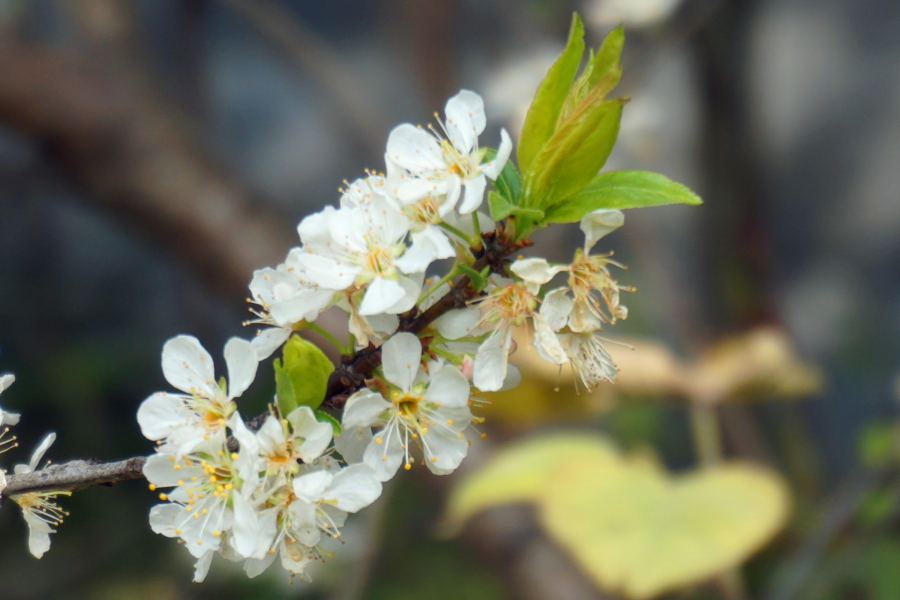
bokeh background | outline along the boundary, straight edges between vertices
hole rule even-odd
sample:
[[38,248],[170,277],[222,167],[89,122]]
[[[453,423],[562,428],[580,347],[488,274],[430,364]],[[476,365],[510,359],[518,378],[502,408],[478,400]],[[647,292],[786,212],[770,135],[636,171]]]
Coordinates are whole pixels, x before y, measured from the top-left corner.
[[[182,332],[196,335],[215,355],[230,336],[245,335],[247,285],[253,269],[277,263],[297,241],[294,226],[305,215],[337,200],[341,181],[381,167],[386,134],[399,122],[425,123],[460,88],[477,90],[487,101],[487,144],[495,144],[501,125],[517,134],[534,89],[563,44],[573,9],[583,13],[593,47],[616,23],[626,24],[625,74],[617,93],[629,96],[618,145],[606,168],[653,169],[693,188],[705,199],[705,205],[629,211],[625,226],[600,244],[631,268],[618,278],[640,290],[626,299],[631,313],[609,336],[653,341],[687,364],[718,343],[766,326],[788,339],[793,357],[820,375],[790,402],[773,394],[718,408],[725,452],[781,471],[791,487],[794,511],[785,529],[745,565],[746,598],[900,598],[900,510],[896,471],[891,463],[866,461],[866,444],[896,420],[900,358],[900,4],[893,0],[369,0],[299,1],[274,0],[1,0],[0,5],[0,370],[18,376],[2,405],[22,413],[18,450],[2,456],[4,467],[20,462],[48,429],[59,433],[48,457],[118,459],[151,451],[134,418],[138,405],[148,394],[166,387],[158,362],[163,341]],[[313,574],[313,582],[292,584],[278,567],[252,582],[234,565],[217,560],[205,584],[191,584],[192,564],[182,547],[149,531],[146,515],[155,498],[140,481],[90,489],[62,502],[71,513],[40,562],[27,554],[25,523],[11,504],[0,509],[0,596],[6,600],[249,598],[397,599],[616,598],[597,586],[537,524],[532,507],[492,508],[450,540],[436,535],[447,495],[460,477],[435,478],[422,469],[396,478],[376,505],[352,518],[341,553]],[[522,402],[494,407],[462,474],[510,441],[547,431],[601,431],[625,449],[652,451],[674,472],[696,463],[686,402],[663,387],[641,386],[642,362],[635,360],[636,387],[577,396],[565,385],[558,394],[534,392],[554,386],[553,375],[526,377]],[[540,251],[563,261],[581,238],[573,225],[540,232]],[[255,387],[241,401],[242,413],[262,412],[275,387],[265,365]],[[719,598],[721,591],[713,583],[670,594],[670,598]]]

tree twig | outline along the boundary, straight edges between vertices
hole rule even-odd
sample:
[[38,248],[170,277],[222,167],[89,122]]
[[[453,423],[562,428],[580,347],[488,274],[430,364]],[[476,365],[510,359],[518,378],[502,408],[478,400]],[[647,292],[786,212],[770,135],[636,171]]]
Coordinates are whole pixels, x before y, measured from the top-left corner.
[[43,492],[56,490],[73,491],[96,485],[110,484],[115,482],[142,478],[146,457],[136,457],[126,460],[108,463],[92,460],[76,460],[28,473],[13,475],[8,478],[7,486],[2,491],[3,496],[7,497],[35,492]]

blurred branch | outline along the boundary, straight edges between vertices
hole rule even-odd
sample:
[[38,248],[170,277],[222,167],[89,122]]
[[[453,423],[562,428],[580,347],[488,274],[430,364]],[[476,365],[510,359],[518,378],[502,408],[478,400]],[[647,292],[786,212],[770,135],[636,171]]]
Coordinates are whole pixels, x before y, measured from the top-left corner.
[[320,83],[336,102],[348,119],[339,121],[354,139],[361,135],[373,156],[381,156],[384,151],[384,141],[388,126],[372,109],[373,104],[367,100],[369,96],[359,87],[358,78],[320,36],[306,26],[297,15],[268,0],[222,0],[247,18],[255,27],[275,44],[294,62]]
[[788,600],[799,597],[804,586],[813,575],[817,563],[833,541],[845,530],[865,498],[874,490],[884,484],[896,470],[892,466],[877,469],[854,470],[825,508],[817,527],[794,554],[786,559],[781,570],[783,574],[765,596],[765,600]]
[[62,464],[50,466],[44,469],[8,477],[6,487],[0,490],[5,497],[34,492],[58,490],[63,491],[73,491],[97,485],[110,484],[116,482],[143,478],[143,469],[146,457],[136,457],[131,459],[110,463],[104,463],[93,460],[77,460]]
[[187,128],[179,114],[151,97],[141,85],[121,72],[103,72],[75,58],[9,41],[0,43],[0,119],[10,127],[40,140],[65,174],[82,188],[84,198],[135,224],[138,231],[158,237],[162,245],[193,269],[198,277],[214,289],[243,294],[253,269],[279,260],[295,241],[291,227],[225,170],[213,162],[184,135]]

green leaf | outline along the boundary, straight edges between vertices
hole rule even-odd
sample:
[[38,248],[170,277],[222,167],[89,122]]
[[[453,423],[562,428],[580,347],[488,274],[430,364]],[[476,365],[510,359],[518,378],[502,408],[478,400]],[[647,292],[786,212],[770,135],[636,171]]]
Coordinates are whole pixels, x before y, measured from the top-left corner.
[[334,366],[324,353],[314,344],[297,335],[293,335],[282,349],[283,361],[275,360],[276,392],[279,409],[282,415],[286,415],[299,406],[308,406],[315,409],[323,402],[326,393],[328,378],[334,370]]
[[331,415],[321,410],[315,410],[314,413],[317,421],[321,423],[329,423],[332,427],[334,436],[340,436],[342,432],[342,429],[339,421]]
[[476,292],[480,292],[485,286],[487,282],[486,278],[479,272],[463,264],[456,266],[461,272],[468,276]]
[[538,209],[520,207],[513,204],[503,196],[495,191],[491,191],[488,195],[488,201],[490,209],[490,216],[495,221],[500,221],[510,216],[519,216],[536,221],[540,221],[544,219],[544,212]]
[[280,360],[276,358],[273,363],[274,367],[276,383],[276,394],[277,402],[280,414],[286,415],[293,411],[298,406],[292,381],[288,373],[282,366]]
[[543,209],[568,198],[586,186],[602,167],[610,153],[617,137],[624,99],[603,101],[599,88],[590,92],[547,142],[535,159],[525,181],[522,205]]
[[566,47],[547,73],[540,85],[528,110],[521,134],[517,151],[517,161],[522,173],[527,172],[536,156],[553,133],[561,110],[581,60],[584,49],[584,28],[580,18],[576,12],[573,17]]
[[521,193],[521,183],[519,174],[515,167],[510,160],[506,164],[494,184],[494,186],[500,194],[506,198],[512,204],[517,205],[519,201]]
[[579,104],[583,101],[590,91],[599,87],[601,97],[605,97],[615,86],[621,77],[622,69],[619,63],[621,54],[624,44],[624,28],[620,26],[608,34],[603,43],[595,55],[591,50],[587,66],[571,88],[567,96],[557,123],[561,124],[575,108]]
[[548,209],[543,223],[565,223],[579,221],[585,214],[600,209],[622,209],[675,204],[702,205],[702,200],[688,188],[657,173],[641,171],[614,171],[597,175],[583,189],[562,202]]
[[621,54],[624,46],[624,27],[620,25],[608,34],[592,60],[588,88],[593,89],[600,85],[604,95],[609,93],[620,80],[622,72],[620,61]]

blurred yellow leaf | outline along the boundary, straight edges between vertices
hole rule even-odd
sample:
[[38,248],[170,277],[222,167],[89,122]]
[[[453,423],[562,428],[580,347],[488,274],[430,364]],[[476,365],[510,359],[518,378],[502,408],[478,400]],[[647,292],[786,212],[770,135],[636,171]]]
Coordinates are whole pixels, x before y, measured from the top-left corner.
[[823,375],[817,367],[803,361],[797,354],[790,340],[784,332],[775,328],[761,328],[742,336],[731,338],[713,348],[698,360],[686,378],[688,385],[686,390],[691,397],[708,402],[718,402],[729,399],[764,399],[771,397],[792,399],[811,395],[820,391],[823,385]]
[[732,463],[677,477],[671,476],[651,461],[628,459],[613,461],[573,456],[544,486],[540,501],[542,522],[548,533],[567,549],[600,586],[612,592],[639,600],[707,579],[718,573],[741,563],[766,542],[783,526],[788,511],[789,493],[781,478],[774,472],[747,464]]
[[469,473],[453,487],[448,499],[448,504],[441,529],[447,535],[455,534],[467,520],[476,514],[490,507],[519,502],[536,502],[551,474],[576,457],[590,459],[596,466],[619,460],[614,446],[604,438],[590,434],[566,433],[530,439],[505,446],[475,471]]

